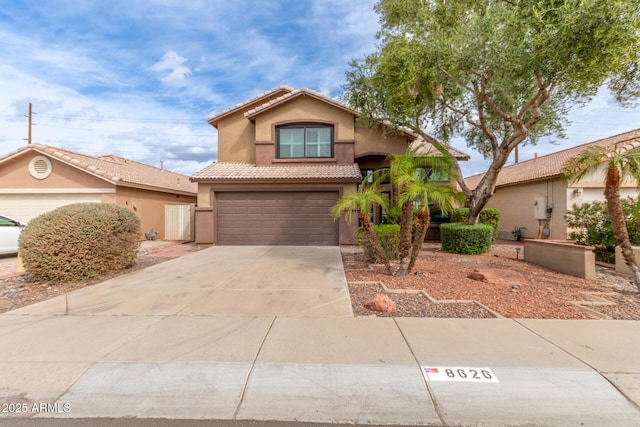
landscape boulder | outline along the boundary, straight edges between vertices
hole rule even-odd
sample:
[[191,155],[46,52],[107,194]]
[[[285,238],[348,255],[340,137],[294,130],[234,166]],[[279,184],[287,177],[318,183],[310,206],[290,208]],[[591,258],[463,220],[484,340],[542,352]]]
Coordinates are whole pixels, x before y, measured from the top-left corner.
[[386,295],[382,294],[377,294],[364,302],[364,307],[370,310],[388,314],[395,312],[397,308],[395,303]]
[[482,268],[484,269],[477,269],[468,274],[467,278],[492,284],[525,285],[526,281],[523,275],[517,271],[502,269]]

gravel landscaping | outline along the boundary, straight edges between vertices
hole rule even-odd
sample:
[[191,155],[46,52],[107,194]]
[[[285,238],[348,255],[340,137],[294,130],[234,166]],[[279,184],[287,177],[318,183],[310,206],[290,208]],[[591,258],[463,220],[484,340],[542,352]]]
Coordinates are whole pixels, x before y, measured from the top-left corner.
[[[489,253],[481,255],[461,255],[442,252],[439,244],[427,243],[423,248],[413,274],[403,277],[395,277],[388,274],[383,266],[367,264],[363,255],[356,250],[344,250],[343,256],[354,312],[356,316],[376,315],[381,316],[482,318],[500,316],[511,318],[568,319],[590,319],[605,318],[627,320],[640,320],[640,296],[628,277],[616,274],[610,267],[597,266],[598,276],[596,280],[587,280],[562,274],[524,261],[522,244],[495,244]],[[492,269],[517,271],[524,277],[522,283],[503,282],[487,283],[466,277],[476,269]],[[389,315],[369,311],[362,306],[367,298],[379,293],[387,294],[397,305],[397,311]],[[394,293],[404,291],[422,291],[425,293]],[[520,247],[520,253],[515,252],[516,247]],[[465,301],[465,303],[455,303],[451,301]]]

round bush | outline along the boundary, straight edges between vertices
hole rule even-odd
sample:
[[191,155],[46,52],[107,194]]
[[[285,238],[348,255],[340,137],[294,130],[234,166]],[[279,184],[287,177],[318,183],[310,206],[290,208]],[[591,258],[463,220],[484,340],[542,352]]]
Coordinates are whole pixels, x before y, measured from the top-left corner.
[[[492,244],[496,241],[498,234],[501,216],[499,210],[494,208],[485,208],[481,210],[479,217],[478,223],[491,225],[493,227]],[[469,214],[469,208],[456,208],[451,214],[451,223],[466,222]]]
[[111,204],[89,203],[82,203],[64,206],[36,217],[23,229],[19,241],[19,250],[26,270],[35,279],[55,283],[87,280],[112,272],[120,271],[134,262],[138,251],[141,230],[139,217],[125,208]]
[[442,248],[444,251],[461,254],[480,254],[488,252],[491,248],[494,228],[486,224],[469,225],[464,223],[445,223],[440,226]]

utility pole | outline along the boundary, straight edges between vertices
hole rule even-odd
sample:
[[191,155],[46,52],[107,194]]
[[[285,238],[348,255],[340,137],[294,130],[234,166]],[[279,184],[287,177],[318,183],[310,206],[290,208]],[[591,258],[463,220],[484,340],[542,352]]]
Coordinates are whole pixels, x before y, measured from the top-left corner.
[[29,121],[28,140],[28,144],[31,144],[32,142],[32,104],[30,101],[29,106]]
[[28,144],[32,144],[32,104],[30,101],[29,105],[28,120],[28,139],[27,137]]

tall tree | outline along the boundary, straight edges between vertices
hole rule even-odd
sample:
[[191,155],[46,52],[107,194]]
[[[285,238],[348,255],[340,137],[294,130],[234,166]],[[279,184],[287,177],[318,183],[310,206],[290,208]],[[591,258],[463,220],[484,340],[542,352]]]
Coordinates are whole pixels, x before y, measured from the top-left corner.
[[348,71],[344,99],[362,113],[361,122],[375,124],[381,119],[398,126],[408,127],[448,156],[447,143],[454,137],[463,136],[469,146],[476,148],[491,164],[475,189],[467,188],[457,163],[459,187],[465,192],[470,210],[468,222],[474,224],[493,192],[500,172],[512,151],[524,141],[534,143],[542,135],[562,136],[569,106],[588,102],[605,84],[621,104],[628,105],[640,95],[640,0],[380,0],[375,7],[382,25],[378,51],[352,63]]
[[392,272],[390,262],[384,251],[373,226],[369,213],[372,206],[381,206],[385,207],[387,203],[386,199],[382,194],[376,182],[369,184],[363,181],[358,190],[344,195],[334,206],[331,213],[335,221],[341,214],[345,213],[347,222],[351,222],[353,212],[357,211],[359,216],[360,222],[375,253],[378,258],[385,266],[390,275]]
[[567,162],[563,170],[563,179],[572,182],[576,182],[584,178],[587,174],[597,172],[603,167],[605,171],[605,188],[604,193],[611,223],[617,243],[620,247],[626,263],[631,270],[634,284],[640,292],[640,272],[626,226],[625,217],[620,197],[620,187],[622,181],[629,178],[634,179],[640,188],[640,151],[629,151],[619,148],[611,150],[598,146],[593,146],[586,150],[578,156]]

